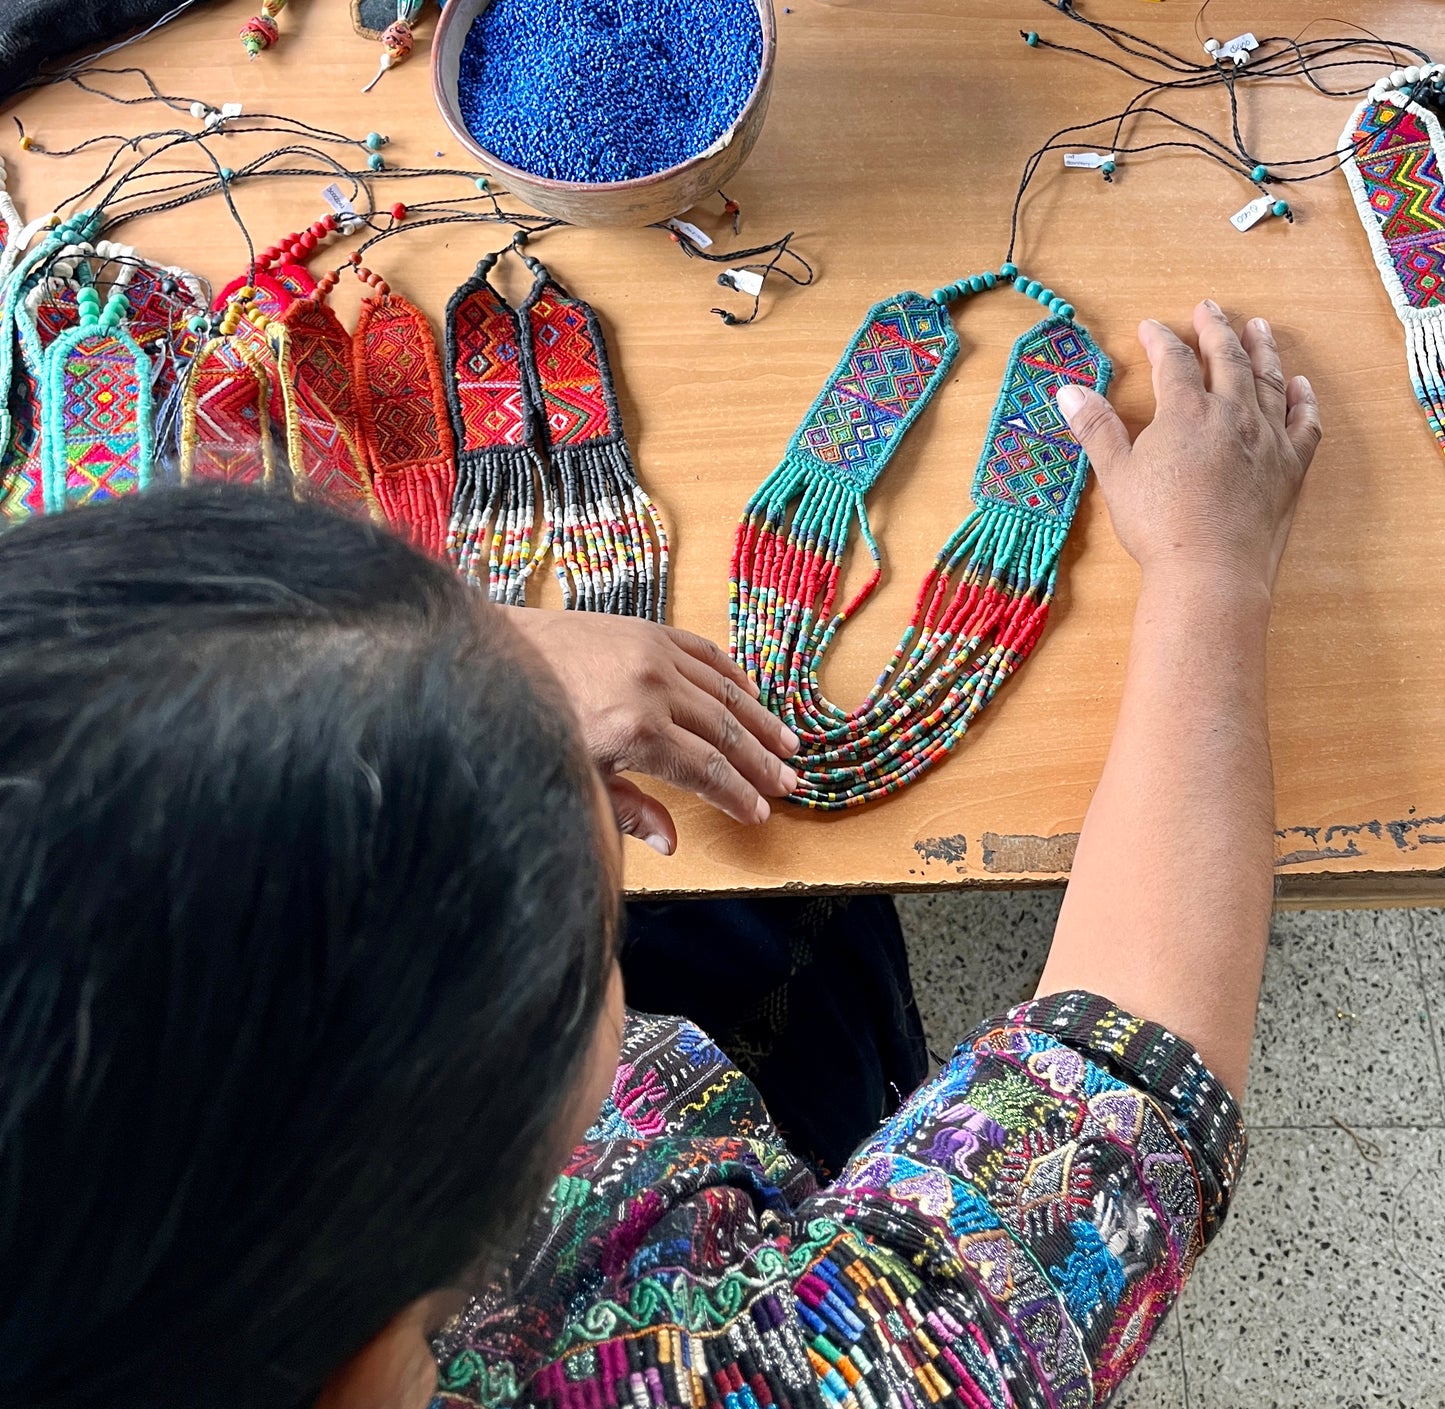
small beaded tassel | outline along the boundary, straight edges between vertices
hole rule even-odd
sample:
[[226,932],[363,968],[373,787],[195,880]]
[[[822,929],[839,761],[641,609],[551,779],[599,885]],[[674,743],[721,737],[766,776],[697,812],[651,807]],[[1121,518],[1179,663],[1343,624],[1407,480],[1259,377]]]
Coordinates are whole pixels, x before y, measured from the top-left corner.
[[180,473],[182,480],[269,485],[274,479],[275,464],[268,403],[278,376],[274,352],[259,325],[234,302],[222,317],[219,334],[208,339],[192,361],[182,397],[180,444]]
[[279,36],[277,18],[289,0],[262,0],[259,13],[246,20],[239,31],[239,38],[250,60],[276,43]]
[[380,40],[382,50],[376,74],[363,88],[362,92],[369,92],[389,69],[404,61],[412,51],[414,44],[413,26],[422,8],[423,0],[397,0],[395,21],[382,32]]
[[531,355],[527,364],[537,380],[533,390],[549,445],[554,499],[560,511],[551,527],[553,561],[568,606],[660,621],[665,620],[669,553],[667,534],[655,505],[641,485],[624,438],[601,327],[591,306],[568,295],[537,260],[522,256],[542,285],[528,303]]
[[[1027,657],[1043,631],[1057,578],[1059,555],[1087,475],[1087,460],[1053,403],[1065,381],[1105,390],[1111,365],[1061,298],[1008,265],[924,296],[906,291],[875,305],[787,447],[783,461],[749,501],[735,541],[730,598],[730,642],[734,657],[760,687],[760,698],[803,740],[794,766],[801,781],[790,801],[824,811],[856,806],[900,790],[949,753],[993,694]],[[818,679],[827,648],[881,579],[882,556],[869,523],[864,499],[916,418],[943,383],[959,349],[946,304],[1007,281],[1045,305],[1049,315],[1015,343],[973,483],[974,510],[945,543],[918,593],[914,616],[873,688],[857,709],[844,710],[823,696]],[[850,532],[855,519],[873,561],[873,573],[854,598],[835,612]]]
[[351,339],[318,285],[317,295],[294,302],[268,329],[276,353],[283,396],[283,421],[294,490],[298,497],[313,495],[350,514],[377,522],[382,521],[361,439],[351,361]]
[[128,309],[125,293],[113,289],[102,310],[95,284],[84,284],[78,291],[80,325],[60,334],[45,355],[42,384],[45,509],[51,513],[91,503],[103,502],[149,487],[153,468],[151,369],[145,354],[123,326]]
[[1395,72],[1358,106],[1341,136],[1342,163],[1380,275],[1404,330],[1410,381],[1438,446],[1445,454],[1445,132],[1432,110],[1413,99],[1445,82],[1445,66],[1434,65]]
[[373,292],[364,299],[351,347],[360,429],[377,497],[390,524],[422,550],[443,557],[447,550],[447,533],[457,486],[455,443],[447,407],[444,375],[427,316],[373,273],[356,264],[357,275]]
[[[500,256],[491,253],[479,263],[472,277],[454,293],[447,307],[445,329],[446,396],[457,455],[457,487],[446,542],[447,554],[468,581],[482,583],[481,564],[485,555],[487,591],[492,600],[512,605],[525,605],[526,583],[550,544],[550,532],[536,554],[533,547],[537,483],[545,484],[538,413],[523,383],[524,324],[486,277]],[[549,525],[554,514],[551,503],[543,503]]]

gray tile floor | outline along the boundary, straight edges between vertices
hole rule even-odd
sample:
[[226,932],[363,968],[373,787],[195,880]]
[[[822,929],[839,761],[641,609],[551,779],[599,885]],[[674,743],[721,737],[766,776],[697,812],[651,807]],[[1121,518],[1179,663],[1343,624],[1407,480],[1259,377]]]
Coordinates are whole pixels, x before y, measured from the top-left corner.
[[[1231,1216],[1143,1365],[1114,1403],[1128,1409],[1445,1409],[1445,977],[1445,910],[1282,913],[1273,926],[1246,1107],[1251,1140],[1248,1165]],[[1059,903],[1059,892],[1037,891],[916,897],[899,900],[926,1030],[941,1053],[976,1021],[1028,995],[1041,969]]]

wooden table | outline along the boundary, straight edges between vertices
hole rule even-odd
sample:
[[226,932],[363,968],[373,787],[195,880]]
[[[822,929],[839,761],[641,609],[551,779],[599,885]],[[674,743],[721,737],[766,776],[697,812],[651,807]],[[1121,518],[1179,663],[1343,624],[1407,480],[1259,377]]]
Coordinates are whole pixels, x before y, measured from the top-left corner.
[[[1445,622],[1438,589],[1445,553],[1445,470],[1408,385],[1401,335],[1339,174],[1290,190],[1297,217],[1238,234],[1226,221],[1254,192],[1239,178],[1193,154],[1128,159],[1114,184],[1048,160],[1026,205],[1018,263],[1068,296],[1118,365],[1113,400],[1134,428],[1151,414],[1150,382],[1133,330],[1145,314],[1184,327],[1196,299],[1213,295],[1238,320],[1258,313],[1272,320],[1289,369],[1311,376],[1329,431],[1306,488],[1279,588],[1271,645],[1271,713],[1277,775],[1281,893],[1287,900],[1370,902],[1445,898]],[[725,328],[707,310],[720,299],[713,268],[689,261],[660,232],[557,231],[534,249],[605,317],[634,455],[676,532],[674,623],[725,640],[728,564],[734,525],[871,301],[1000,263],[1021,162],[1055,129],[1118,110],[1140,86],[1097,65],[1023,44],[1019,27],[1098,49],[1086,32],[1027,0],[796,0],[779,10],[779,59],[770,117],[754,155],[733,185],[749,243],[792,229],[820,275],[811,290],[772,289],[755,327]],[[823,818],[784,808],[765,828],[743,830],[689,798],[668,794],[682,838],[671,861],[630,844],[627,880],[640,893],[1046,884],[1062,878],[1111,737],[1137,577],[1091,488],[1071,536],[1052,623],[1034,657],[984,714],[950,761],[899,797],[865,811]],[[248,65],[234,34],[253,0],[206,7],[108,62],[144,65],[164,91],[292,115],[352,133],[388,132],[393,165],[465,165],[430,100],[424,50],[363,97],[377,48],[351,33],[342,0],[299,0],[283,14],[280,46]],[[856,700],[888,656],[939,543],[968,510],[968,485],[1010,343],[1033,315],[1019,298],[1001,293],[963,306],[959,370],[869,502],[886,556],[885,585],[836,646],[825,681],[835,699]],[[1351,106],[1291,80],[1248,92],[1245,136],[1267,161],[1320,153],[1333,147]],[[439,318],[449,294],[501,232],[468,227],[403,235],[375,251],[377,270]],[[243,243],[217,200],[126,226],[124,239],[223,283],[244,267]],[[119,108],[61,85],[12,105],[36,140],[59,149],[94,134],[194,125],[154,106]],[[319,178],[243,184],[237,201],[260,246],[322,213]],[[18,152],[6,137],[12,192],[31,215],[74,191],[102,167],[105,149],[60,161]],[[1333,0],[1323,11],[1420,44],[1440,36],[1436,0]],[[1088,0],[1088,12],[1191,52],[1195,4]],[[1311,13],[1293,0],[1215,0],[1207,19],[1215,35],[1297,33]],[[455,178],[379,185],[381,202],[472,193]],[[1224,134],[1221,93],[1176,99],[1172,109]],[[235,136],[217,144],[232,167],[281,139]],[[693,217],[723,239],[720,218]]]

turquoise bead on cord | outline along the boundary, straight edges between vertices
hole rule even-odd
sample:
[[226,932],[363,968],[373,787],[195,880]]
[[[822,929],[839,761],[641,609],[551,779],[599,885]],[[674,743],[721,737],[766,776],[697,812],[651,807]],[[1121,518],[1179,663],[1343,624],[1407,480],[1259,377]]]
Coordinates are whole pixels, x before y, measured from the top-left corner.
[[1281,200],[1274,202],[1272,209],[1272,214],[1278,217],[1286,216],[1290,212],[1290,207],[1287,202]]
[[999,270],[999,275],[1004,278],[1009,279],[1015,278],[1019,272],[1016,266],[1013,262],[1009,261],[1004,263]]
[[1035,296],[1039,302],[1048,305],[1055,297],[1055,291],[1046,287],[1038,291]]
[[1017,291],[1021,293],[1026,293],[1029,281],[1026,276],[1020,275],[1014,279],[1014,286]]
[[1030,280],[1026,282],[1024,291],[1030,298],[1037,298],[1042,286],[1038,280]]
[[386,139],[381,134],[374,132],[369,132],[364,139],[364,144],[367,149],[372,152],[377,151],[386,143]]
[[1101,165],[1100,169],[1107,175],[1113,174],[1116,170],[1116,163],[1111,159],[1106,159]]
[[945,305],[950,301],[948,289],[940,288],[936,288],[931,295],[932,300],[939,305]]
[[385,158],[378,152],[374,152],[368,158],[368,165],[371,170],[378,171],[384,169],[385,165]]
[[1261,183],[1268,179],[1269,174],[1267,169],[1262,163],[1254,167],[1251,173],[1251,180],[1257,183]]
[[998,280],[998,276],[992,272],[985,272],[982,276],[986,288],[991,289],[995,287]]
[[1025,36],[1025,42],[1031,47],[1036,47],[1039,42],[1039,34],[1035,31],[1029,31]]

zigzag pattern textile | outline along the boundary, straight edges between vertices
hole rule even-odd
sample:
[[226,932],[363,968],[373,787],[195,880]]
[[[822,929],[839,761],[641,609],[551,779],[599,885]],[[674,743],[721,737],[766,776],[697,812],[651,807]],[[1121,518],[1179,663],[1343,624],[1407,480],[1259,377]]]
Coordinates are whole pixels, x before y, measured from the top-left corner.
[[[874,306],[786,449],[782,462],[749,501],[737,533],[732,568],[729,636],[734,657],[759,687],[762,699],[803,741],[793,764],[801,779],[791,801],[823,811],[854,807],[895,793],[947,756],[994,694],[1025,660],[1042,634],[1057,581],[1059,556],[1087,476],[1087,459],[1054,406],[1054,395],[1066,381],[1105,391],[1111,364],[1061,298],[1007,266],[933,294],[900,293]],[[974,508],[944,544],[919,590],[913,617],[865,700],[846,710],[825,697],[818,679],[828,647],[881,581],[882,555],[869,523],[865,497],[951,368],[959,348],[946,305],[961,294],[994,287],[1002,277],[1047,305],[1051,314],[1020,337],[1012,352],[973,482]],[[872,558],[872,574],[851,602],[836,607],[854,522]]]
[[536,409],[526,387],[524,368],[525,325],[487,277],[498,256],[487,256],[449,302],[446,314],[446,394],[457,454],[457,488],[447,536],[447,553],[466,579],[480,585],[485,556],[487,592],[493,601],[511,605],[525,605],[526,584],[541,557],[533,548],[537,484],[541,483],[546,531],[541,555],[551,543],[555,514]]
[[422,550],[443,557],[457,482],[454,439],[447,408],[443,373],[427,317],[416,305],[390,291],[364,299],[353,343],[354,378],[362,431],[375,493],[388,521]]
[[1387,292],[1404,327],[1409,371],[1413,389],[1440,449],[1445,454],[1445,174],[1445,137],[1439,119],[1428,109],[1399,92],[1393,97],[1366,99],[1355,111],[1341,138],[1341,147],[1351,149],[1342,164]]
[[[447,548],[468,579],[480,583],[485,552],[487,589],[494,600],[521,605],[534,570],[550,554],[566,608],[665,619],[669,551],[665,527],[653,502],[641,484],[623,436],[602,330],[591,307],[567,294],[537,260],[521,255],[534,283],[523,304],[514,309],[488,280],[500,255],[489,255],[452,299],[447,316],[448,399],[458,451],[458,487]],[[539,499],[544,526],[540,542],[534,537]]]
[[328,304],[305,297],[292,303],[271,326],[280,364],[288,454],[294,486],[299,493],[315,495],[358,518],[380,521],[382,516],[373,489],[362,438],[352,371],[352,338]]

